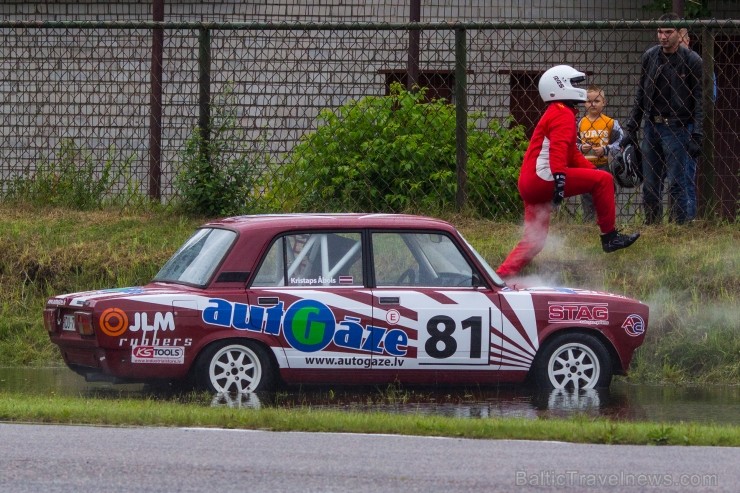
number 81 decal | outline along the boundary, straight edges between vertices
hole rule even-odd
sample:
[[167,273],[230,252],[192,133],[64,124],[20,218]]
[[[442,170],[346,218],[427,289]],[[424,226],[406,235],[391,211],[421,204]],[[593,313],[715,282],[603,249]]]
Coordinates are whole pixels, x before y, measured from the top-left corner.
[[484,327],[482,316],[472,316],[459,321],[447,315],[437,315],[430,318],[419,333],[420,343],[418,359],[420,365],[473,365],[488,364],[489,360],[490,340],[490,330],[487,323]]

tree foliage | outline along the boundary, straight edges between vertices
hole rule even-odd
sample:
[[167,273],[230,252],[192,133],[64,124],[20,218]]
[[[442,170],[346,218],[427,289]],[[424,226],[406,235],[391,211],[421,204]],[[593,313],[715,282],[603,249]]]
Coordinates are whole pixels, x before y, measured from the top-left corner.
[[[434,213],[454,208],[457,189],[456,152],[456,122],[455,107],[441,99],[426,102],[424,89],[414,92],[407,91],[399,84],[394,84],[388,96],[369,96],[357,101],[351,101],[334,111],[325,110],[320,113],[318,130],[305,136],[279,171],[279,178],[270,191],[274,200],[291,210],[300,211],[415,212]],[[498,215],[510,213],[511,205],[518,204],[516,181],[521,160],[527,143],[523,127],[494,121],[484,130],[477,126],[484,116],[480,113],[472,113],[467,122],[468,160],[467,164],[468,198],[467,208],[483,215]]]
[[204,137],[199,128],[194,129],[191,135],[187,140],[182,155],[182,162],[175,183],[180,201],[179,206],[184,212],[211,217],[233,215],[254,211],[259,194],[255,187],[261,172],[269,163],[269,158],[266,152],[248,140],[237,123],[236,106],[231,88],[227,87],[226,91],[216,99],[212,107],[214,114],[212,118],[209,139]]

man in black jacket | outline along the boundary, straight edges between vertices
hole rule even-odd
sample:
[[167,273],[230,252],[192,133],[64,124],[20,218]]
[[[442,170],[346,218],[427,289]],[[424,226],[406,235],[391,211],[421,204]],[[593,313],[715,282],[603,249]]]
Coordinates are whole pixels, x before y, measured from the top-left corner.
[[[642,55],[640,79],[632,111],[625,127],[626,135],[622,142],[623,146],[637,143],[637,134],[644,116],[644,138],[641,145],[643,173],[643,201],[646,224],[656,224],[662,220],[663,179],[668,176],[675,222],[684,224],[694,219],[697,211],[696,196],[696,159],[701,151],[703,114],[702,105],[702,61],[699,55],[681,44],[682,32],[676,27],[660,27],[657,32],[659,45],[649,49]],[[658,21],[679,21],[679,16],[671,12],[660,17]]]

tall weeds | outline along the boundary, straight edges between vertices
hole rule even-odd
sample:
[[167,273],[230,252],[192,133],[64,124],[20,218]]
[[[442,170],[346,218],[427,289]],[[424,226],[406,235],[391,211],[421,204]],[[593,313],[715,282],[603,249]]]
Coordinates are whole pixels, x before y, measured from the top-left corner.
[[[52,158],[43,160],[28,168],[25,173],[9,179],[0,190],[4,190],[3,197],[6,202],[38,206],[57,206],[80,210],[93,210],[115,202],[125,203],[139,192],[131,185],[135,182],[128,173],[133,154],[121,162],[116,159],[115,147],[109,148],[105,160],[99,164],[91,151],[77,146],[73,139],[62,139],[58,150]],[[123,183],[127,184],[127,193],[123,194],[115,189]]]

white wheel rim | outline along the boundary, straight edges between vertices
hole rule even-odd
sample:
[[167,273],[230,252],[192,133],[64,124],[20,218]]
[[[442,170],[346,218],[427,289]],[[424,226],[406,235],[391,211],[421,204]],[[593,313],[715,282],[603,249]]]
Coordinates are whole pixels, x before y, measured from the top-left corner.
[[244,346],[235,344],[227,346],[221,349],[211,358],[208,376],[212,385],[217,392],[238,393],[253,392],[260,383],[262,376],[262,368],[258,357],[255,352]]
[[590,347],[579,343],[568,343],[558,348],[549,359],[547,367],[549,380],[555,389],[571,389],[575,390],[595,388],[601,373],[598,357]]

